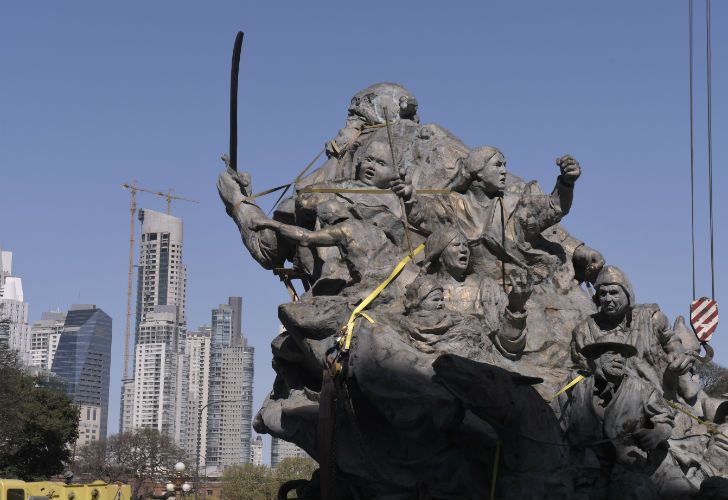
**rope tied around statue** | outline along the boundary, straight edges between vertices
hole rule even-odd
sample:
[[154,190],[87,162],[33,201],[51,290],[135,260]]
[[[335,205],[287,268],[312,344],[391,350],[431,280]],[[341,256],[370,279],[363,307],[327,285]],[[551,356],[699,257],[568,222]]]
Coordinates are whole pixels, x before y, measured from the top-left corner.
[[[244,203],[253,203],[255,199],[283,190],[281,194],[274,204],[272,210],[277,206],[291,187],[296,185],[315,164],[326,151],[324,146],[316,155],[299,173],[292,182],[273,187],[265,190],[245,197],[238,202],[238,206]],[[354,194],[394,194],[391,190],[387,189],[343,188],[304,188],[299,191],[303,193]],[[330,143],[339,157],[357,142],[360,136],[367,130],[377,129],[386,127],[393,122],[387,122],[387,123],[368,125],[363,126],[361,132],[344,146],[338,146],[333,138]],[[448,194],[453,191],[449,189],[420,189],[416,192],[423,194]],[[223,155],[222,159],[229,168],[230,165],[228,155]]]

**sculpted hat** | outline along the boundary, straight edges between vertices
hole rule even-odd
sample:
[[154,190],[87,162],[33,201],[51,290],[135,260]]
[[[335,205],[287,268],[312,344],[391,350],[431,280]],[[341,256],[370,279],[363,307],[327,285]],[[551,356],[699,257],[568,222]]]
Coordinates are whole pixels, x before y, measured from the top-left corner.
[[601,285],[620,285],[628,296],[630,306],[635,306],[635,298],[632,284],[626,276],[618,267],[610,265],[605,265],[598,275],[594,285],[594,286],[597,291]]
[[596,342],[585,345],[580,352],[587,358],[592,359],[597,357],[607,351],[614,351],[622,353],[624,356],[629,357],[636,355],[638,351],[633,345],[620,342],[606,341],[608,342]]
[[449,244],[459,236],[467,241],[467,240],[463,233],[457,228],[450,226],[441,226],[430,235],[425,242],[425,262],[427,266],[438,260],[442,253]]
[[442,286],[433,275],[421,274],[416,277],[414,281],[407,286],[405,292],[405,309],[410,310],[416,307],[434,290],[438,289],[442,290]]

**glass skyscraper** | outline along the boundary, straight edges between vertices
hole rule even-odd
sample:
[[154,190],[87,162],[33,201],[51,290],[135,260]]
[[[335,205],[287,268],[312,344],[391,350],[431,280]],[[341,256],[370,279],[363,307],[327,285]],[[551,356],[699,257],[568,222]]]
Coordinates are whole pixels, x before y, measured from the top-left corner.
[[73,305],[67,314],[52,364],[51,370],[66,383],[67,394],[81,407],[80,428],[80,441],[84,442],[106,437],[107,426],[112,336],[112,318],[102,310],[93,305]]

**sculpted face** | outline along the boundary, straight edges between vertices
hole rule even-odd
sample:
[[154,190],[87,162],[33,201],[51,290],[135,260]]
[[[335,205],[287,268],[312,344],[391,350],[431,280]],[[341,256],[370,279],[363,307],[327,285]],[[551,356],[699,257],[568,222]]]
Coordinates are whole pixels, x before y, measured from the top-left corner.
[[625,291],[620,285],[614,284],[601,285],[597,292],[597,296],[601,312],[607,317],[613,319],[620,318],[626,313],[629,303],[629,299]]
[[492,193],[501,192],[506,188],[506,162],[504,158],[500,153],[495,155],[482,165],[482,166],[476,173],[476,181],[482,184],[486,192]]
[[616,379],[620,378],[624,375],[626,359],[622,353],[615,351],[605,351],[595,360],[596,364],[600,367],[605,376],[609,378]]
[[422,301],[420,305],[421,310],[432,311],[442,309],[444,306],[444,294],[442,288],[436,288],[431,291]]
[[387,144],[379,142],[375,142],[368,147],[366,153],[360,161],[357,170],[357,179],[368,185],[383,189],[388,188],[395,175],[390,163],[391,159],[391,153]]
[[441,264],[448,273],[454,276],[461,276],[467,269],[469,261],[469,248],[466,239],[461,235],[459,235],[450,242],[440,256]]

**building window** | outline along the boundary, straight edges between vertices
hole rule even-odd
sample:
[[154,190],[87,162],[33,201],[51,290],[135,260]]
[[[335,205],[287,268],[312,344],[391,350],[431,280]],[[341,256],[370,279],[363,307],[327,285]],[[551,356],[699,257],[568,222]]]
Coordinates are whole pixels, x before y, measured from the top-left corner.
[[8,489],[7,492],[7,500],[24,500],[24,490],[22,489]]

